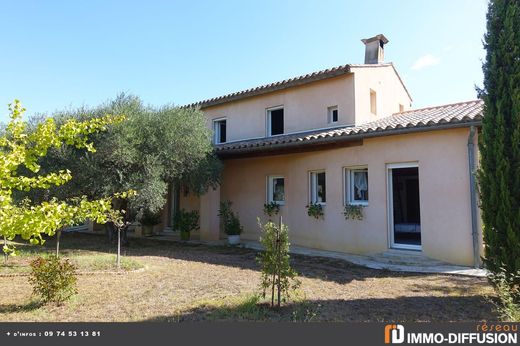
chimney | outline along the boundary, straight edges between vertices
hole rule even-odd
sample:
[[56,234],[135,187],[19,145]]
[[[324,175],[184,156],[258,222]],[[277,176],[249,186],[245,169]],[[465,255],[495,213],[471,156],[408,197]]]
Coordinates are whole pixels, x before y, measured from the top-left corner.
[[380,34],[373,37],[361,40],[365,45],[365,59],[364,64],[379,64],[384,62],[384,45],[389,42],[387,38],[382,34]]

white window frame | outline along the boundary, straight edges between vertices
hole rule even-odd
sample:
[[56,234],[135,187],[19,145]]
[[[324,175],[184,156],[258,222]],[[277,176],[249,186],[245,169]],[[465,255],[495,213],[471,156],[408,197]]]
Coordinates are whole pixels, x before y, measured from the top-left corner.
[[[354,191],[353,182],[352,178],[354,173],[357,172],[366,171],[368,177],[368,166],[363,166],[344,167],[344,180],[345,184],[344,193],[344,205],[354,205],[369,206],[370,196],[367,201],[359,201],[354,199]],[[370,191],[370,179],[368,187],[368,191]]]
[[[284,105],[279,105],[272,107],[266,108],[266,136],[269,137],[285,135],[285,112]],[[284,127],[284,131],[282,134],[272,135],[271,132],[271,112],[280,109],[284,109]]]
[[[326,204],[326,200],[325,202],[318,202],[317,199],[317,174],[321,173],[325,173],[325,181],[326,183],[327,178],[326,177],[326,170],[312,170],[314,171],[309,171],[309,202],[312,203],[319,204],[323,206],[327,205]],[[327,194],[326,190],[327,188],[327,184],[325,183],[325,199],[327,199]]]
[[[228,142],[227,119],[226,117],[219,117],[221,118],[216,118],[212,120],[213,125],[214,137],[214,144],[221,144],[226,143]],[[220,129],[219,122],[223,122],[221,121],[226,121],[226,141],[224,142],[220,142]]]
[[[328,123],[330,124],[334,124],[339,122],[339,110],[337,105],[335,106],[331,106],[327,108],[328,118]],[[333,119],[333,112],[334,110],[338,112],[338,118],[335,122]]]
[[[266,199],[267,203],[275,202],[279,205],[285,205],[285,200],[286,193],[285,189],[286,189],[285,181],[286,183],[285,176],[281,175],[271,175],[267,177],[267,194]],[[274,179],[281,179],[279,178],[284,179],[284,200],[282,201],[276,201],[273,199],[274,195]]]

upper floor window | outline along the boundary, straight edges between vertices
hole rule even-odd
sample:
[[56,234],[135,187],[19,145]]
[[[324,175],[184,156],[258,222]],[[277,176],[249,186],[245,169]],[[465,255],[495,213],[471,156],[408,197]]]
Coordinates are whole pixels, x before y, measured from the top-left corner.
[[270,136],[279,135],[284,133],[284,111],[283,107],[278,107],[267,109],[267,135]]
[[364,167],[357,167],[353,168],[345,169],[346,190],[345,193],[346,198],[345,199],[346,204],[357,205],[368,205],[369,192],[368,177],[368,168]]
[[310,173],[310,203],[326,204],[326,178],[325,171],[315,171]]
[[404,105],[400,104],[399,105],[399,111],[400,113],[404,112]]
[[227,124],[226,119],[217,119],[213,121],[214,137],[214,143],[216,144],[225,143],[227,139],[226,136],[227,136],[226,132],[227,128]]
[[278,203],[276,204],[282,205],[285,203],[284,178],[283,176],[268,176],[268,188],[267,186],[268,193],[268,203],[273,202]]
[[371,89],[370,90],[370,110],[372,114],[377,114],[377,95],[375,91]]
[[334,123],[338,122],[338,107],[336,106],[330,106],[332,107],[328,107],[328,122],[330,123]]

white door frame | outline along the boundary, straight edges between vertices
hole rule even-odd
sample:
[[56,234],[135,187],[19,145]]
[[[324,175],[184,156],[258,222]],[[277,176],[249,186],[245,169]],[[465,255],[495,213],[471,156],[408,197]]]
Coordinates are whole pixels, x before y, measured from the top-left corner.
[[[394,240],[394,229],[393,206],[393,194],[392,171],[393,169],[404,168],[419,168],[419,162],[404,162],[402,163],[394,163],[386,164],[387,188],[387,209],[388,239],[389,241],[387,246],[391,249],[399,249],[421,251],[422,249],[422,245],[396,244]],[[419,182],[419,195],[420,193],[420,180]],[[422,226],[421,231],[422,233]],[[422,235],[421,238],[422,241]]]

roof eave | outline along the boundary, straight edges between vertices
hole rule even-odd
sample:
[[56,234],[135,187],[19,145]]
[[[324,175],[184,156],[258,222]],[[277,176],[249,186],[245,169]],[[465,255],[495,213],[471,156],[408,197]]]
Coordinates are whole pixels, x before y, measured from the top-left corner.
[[474,120],[463,121],[452,123],[438,124],[434,126],[428,125],[411,127],[397,128],[388,130],[372,131],[362,133],[352,134],[341,136],[333,136],[311,140],[294,142],[280,143],[268,145],[239,148],[216,150],[216,154],[222,158],[233,158],[233,156],[244,156],[248,154],[257,154],[267,150],[266,155],[276,155],[277,150],[282,153],[286,150],[298,147],[326,145],[333,143],[338,144],[370,138],[416,133],[468,127],[473,126],[481,126],[482,122],[481,119],[472,119]]

